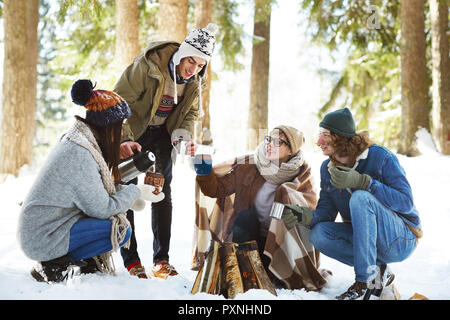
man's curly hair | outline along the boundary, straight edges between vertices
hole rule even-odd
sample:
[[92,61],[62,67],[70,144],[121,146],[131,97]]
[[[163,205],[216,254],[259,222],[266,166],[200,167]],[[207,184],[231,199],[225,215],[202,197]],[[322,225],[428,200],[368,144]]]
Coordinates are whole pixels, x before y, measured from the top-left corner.
[[334,133],[330,131],[330,136],[331,140],[330,142],[331,146],[335,149],[335,154],[331,155],[330,160],[336,165],[344,165],[335,158],[336,154],[339,157],[349,157],[349,162],[348,164],[352,167],[355,163],[357,158],[363,151],[375,143],[369,138],[369,131],[362,131],[351,137],[344,137]]

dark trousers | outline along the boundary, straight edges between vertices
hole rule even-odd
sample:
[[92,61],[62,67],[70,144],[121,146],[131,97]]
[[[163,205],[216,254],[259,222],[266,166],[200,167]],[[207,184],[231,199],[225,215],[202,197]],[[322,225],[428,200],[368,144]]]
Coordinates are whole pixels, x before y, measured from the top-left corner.
[[233,232],[232,241],[236,243],[240,243],[249,241],[256,240],[258,248],[259,255],[262,263],[269,277],[274,284],[278,288],[287,288],[282,281],[281,281],[269,270],[270,258],[264,254],[264,249],[267,238],[261,235],[260,230],[260,223],[258,219],[256,211],[251,209],[247,209],[239,212],[232,229]]
[[258,250],[261,257],[264,249],[266,238],[260,235],[260,224],[258,219],[257,214],[253,209],[247,209],[240,212],[239,213],[234,223],[232,230],[233,232],[232,241],[236,243],[241,243],[249,241],[256,240],[258,246]]
[[[164,199],[157,203],[152,203],[152,229],[154,237],[153,244],[153,263],[163,260],[169,260],[169,251],[171,234],[172,212],[171,189],[170,185],[172,180],[172,164],[171,153],[172,149],[171,138],[164,125],[159,127],[148,127],[142,136],[136,140],[142,147],[142,150],[150,150],[156,156],[156,172],[163,174],[165,179],[162,191],[165,195]],[[131,210],[127,210],[127,217],[131,224],[132,230],[130,248],[126,249],[122,247],[120,252],[124,262],[124,266],[126,267],[140,260],[137,250],[137,245],[135,236],[134,217],[134,212]],[[134,179],[131,183],[137,184],[137,179]]]

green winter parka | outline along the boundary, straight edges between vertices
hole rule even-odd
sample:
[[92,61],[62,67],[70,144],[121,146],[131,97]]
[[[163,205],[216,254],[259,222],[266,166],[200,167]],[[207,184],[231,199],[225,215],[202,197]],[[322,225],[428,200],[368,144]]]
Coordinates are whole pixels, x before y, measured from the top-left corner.
[[[161,101],[165,85],[165,81],[174,81],[171,79],[165,79],[164,75],[164,68],[168,68],[169,60],[174,52],[179,48],[180,44],[176,42],[164,41],[150,43],[143,53],[135,59],[133,63],[128,66],[117,82],[113,90],[126,100],[132,112],[131,117],[125,120],[123,126],[123,130],[122,141],[133,141],[138,139],[145,131],[149,122],[154,116],[158,108]],[[202,88],[206,87],[206,82],[203,78],[196,75],[194,81],[187,83],[184,91],[183,98],[169,116],[165,124],[168,132],[170,136],[175,129],[186,129],[193,138],[194,124],[200,113],[199,106],[199,81],[202,81]]]

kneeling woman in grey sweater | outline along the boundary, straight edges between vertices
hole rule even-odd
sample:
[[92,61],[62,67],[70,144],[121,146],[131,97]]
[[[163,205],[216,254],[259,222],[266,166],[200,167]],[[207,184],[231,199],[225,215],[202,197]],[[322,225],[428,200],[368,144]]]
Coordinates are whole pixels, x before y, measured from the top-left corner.
[[131,234],[131,228],[124,214],[145,191],[139,186],[131,184],[116,190],[116,185],[120,180],[119,164],[122,121],[130,116],[131,112],[125,100],[113,92],[104,90],[93,90],[92,82],[88,80],[78,80],[72,87],[72,101],[87,108],[85,119],[77,116],[73,126],[61,139],[49,156],[39,173],[23,205],[20,216],[17,234],[19,243],[26,256],[39,262],[30,272],[37,281],[56,282],[64,280],[71,266],[76,265],[86,272],[105,271],[113,272],[110,262],[110,253],[119,247],[127,244]]

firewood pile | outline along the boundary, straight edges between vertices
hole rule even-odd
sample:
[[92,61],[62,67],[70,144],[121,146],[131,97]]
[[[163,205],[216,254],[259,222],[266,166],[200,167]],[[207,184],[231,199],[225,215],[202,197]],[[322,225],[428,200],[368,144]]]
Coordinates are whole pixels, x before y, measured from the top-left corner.
[[207,256],[196,277],[191,293],[195,294],[199,292],[222,295],[226,298],[233,299],[237,294],[246,292],[251,289],[262,289],[267,290],[276,296],[276,291],[265,270],[260,258],[256,241],[251,241],[239,244],[231,242],[222,243],[212,240]]

